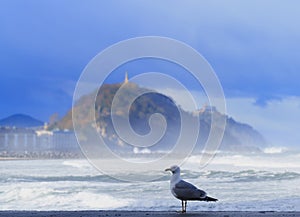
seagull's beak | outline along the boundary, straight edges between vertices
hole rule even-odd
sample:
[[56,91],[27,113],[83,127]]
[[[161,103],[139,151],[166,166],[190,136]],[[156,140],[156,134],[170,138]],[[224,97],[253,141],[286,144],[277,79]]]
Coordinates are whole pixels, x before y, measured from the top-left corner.
[[165,169],[165,171],[172,171],[170,170],[172,169],[169,168]]

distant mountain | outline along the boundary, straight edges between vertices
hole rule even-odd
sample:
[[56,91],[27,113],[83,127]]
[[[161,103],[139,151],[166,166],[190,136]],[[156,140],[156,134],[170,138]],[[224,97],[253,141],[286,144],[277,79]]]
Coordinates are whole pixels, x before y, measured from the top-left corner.
[[[187,112],[178,107],[172,99],[154,91],[151,92],[137,98],[131,105],[129,115],[129,120],[132,128],[139,134],[146,134],[151,131],[148,123],[149,117],[155,113],[159,113],[163,115],[167,122],[167,129],[165,134],[161,140],[150,150],[152,151],[165,150],[169,150],[174,146],[179,134],[181,125],[180,112],[187,118],[193,118],[197,117],[193,113]],[[227,124],[220,149],[228,151],[248,152],[258,151],[266,146],[266,142],[261,134],[249,125],[238,122],[224,114],[219,113],[214,107],[206,107],[196,112],[199,114],[200,124],[200,133],[195,150],[199,152],[202,150],[207,140],[211,126],[211,117],[213,112],[220,120],[226,118]],[[94,99],[90,95],[86,95],[80,98],[73,109],[76,109],[80,115],[80,125],[84,127],[88,124],[87,121],[91,105],[95,105],[97,129],[106,142],[111,148],[120,152],[132,151],[132,147],[119,138],[113,126],[111,116],[111,107],[113,99],[121,84],[105,84],[100,89],[97,95],[96,102],[93,103]],[[118,108],[114,114],[117,119],[124,120],[126,113],[124,105],[128,102],[130,94],[142,92],[146,90],[133,83],[128,83],[118,103]],[[62,118],[59,122],[52,126],[61,129],[72,129],[72,108],[66,116]],[[212,126],[217,128],[219,126]]]
[[32,117],[28,115],[22,114],[15,114],[8,117],[4,118],[0,120],[0,126],[8,127],[27,128],[42,126],[44,125],[44,122],[43,122]]

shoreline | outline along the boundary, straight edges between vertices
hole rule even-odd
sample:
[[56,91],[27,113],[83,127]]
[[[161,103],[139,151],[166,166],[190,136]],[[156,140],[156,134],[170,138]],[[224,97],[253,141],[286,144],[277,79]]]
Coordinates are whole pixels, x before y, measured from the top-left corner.
[[82,160],[80,159],[84,160],[87,159],[83,157],[81,158],[77,157],[79,158],[41,158],[43,157],[39,158],[33,158],[17,157],[0,157],[0,161],[15,161],[26,160],[24,161],[30,160],[34,160],[32,161],[37,160]]
[[118,211],[109,210],[107,211],[102,210],[96,211],[97,210],[89,211],[90,210],[82,211],[16,211],[10,210],[12,211],[0,211],[0,216],[7,217],[28,217],[32,216],[37,217],[62,217],[66,216],[71,217],[99,217],[104,216],[108,217],[111,216],[138,217],[167,216],[165,217],[182,216],[190,216],[221,217],[256,217],[254,216],[263,217],[293,217],[300,216],[300,211],[279,211],[281,212],[273,211],[205,211],[193,212],[193,211],[182,214],[182,213],[174,211]]

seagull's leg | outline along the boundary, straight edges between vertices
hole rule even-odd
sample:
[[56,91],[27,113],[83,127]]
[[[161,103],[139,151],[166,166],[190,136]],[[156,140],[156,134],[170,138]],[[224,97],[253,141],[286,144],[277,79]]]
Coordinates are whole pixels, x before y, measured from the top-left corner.
[[187,203],[187,199],[185,202],[185,211],[183,212],[186,212]]
[[182,213],[184,213],[184,202],[185,201],[181,200],[182,204]]

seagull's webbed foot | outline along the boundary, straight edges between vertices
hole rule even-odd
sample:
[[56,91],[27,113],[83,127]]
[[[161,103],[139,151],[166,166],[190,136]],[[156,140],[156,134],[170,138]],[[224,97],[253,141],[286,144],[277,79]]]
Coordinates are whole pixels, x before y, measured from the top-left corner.
[[176,211],[176,213],[186,213],[186,211],[181,210],[177,210],[179,211]]

